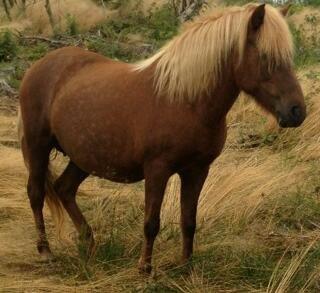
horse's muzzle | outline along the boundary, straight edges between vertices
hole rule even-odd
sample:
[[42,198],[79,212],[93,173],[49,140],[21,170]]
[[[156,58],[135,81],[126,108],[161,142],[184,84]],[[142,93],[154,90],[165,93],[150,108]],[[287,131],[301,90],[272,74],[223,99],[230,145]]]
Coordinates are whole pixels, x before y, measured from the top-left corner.
[[292,106],[286,114],[285,114],[278,112],[277,113],[279,126],[284,128],[297,127],[301,125],[305,119],[306,117],[306,112],[305,107],[303,107],[295,105],[296,106]]

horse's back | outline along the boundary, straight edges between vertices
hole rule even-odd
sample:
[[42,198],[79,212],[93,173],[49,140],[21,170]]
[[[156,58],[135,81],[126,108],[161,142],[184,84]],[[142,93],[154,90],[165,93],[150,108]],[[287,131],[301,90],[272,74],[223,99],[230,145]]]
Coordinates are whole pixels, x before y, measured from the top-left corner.
[[79,69],[94,63],[101,62],[108,62],[108,59],[103,57],[103,56],[74,47],[65,47],[51,52],[33,64],[26,73],[22,81],[19,94],[20,104],[23,121],[28,124],[27,132],[50,132],[49,125],[50,107],[54,98],[59,90],[69,78],[71,78]]
[[65,47],[51,52],[36,62],[26,73],[22,81],[20,89],[20,95],[22,99],[36,99],[36,97],[40,98],[43,100],[49,96],[53,96],[58,89],[59,83],[63,83],[81,68],[92,63],[103,62],[108,62],[108,59],[95,53],[86,51],[76,47]]

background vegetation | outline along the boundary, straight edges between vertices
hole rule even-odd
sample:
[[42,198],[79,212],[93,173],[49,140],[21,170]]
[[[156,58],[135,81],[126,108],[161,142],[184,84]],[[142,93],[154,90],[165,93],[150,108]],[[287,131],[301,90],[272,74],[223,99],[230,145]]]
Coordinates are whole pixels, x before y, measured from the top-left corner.
[[[44,1],[14,1],[12,8],[8,0],[10,19],[4,9],[0,15],[0,89],[3,93],[0,103],[0,285],[0,292],[43,292],[87,291],[130,292],[318,292],[320,285],[320,172],[319,123],[320,107],[320,23],[319,1],[295,2],[289,20],[296,46],[295,62],[298,76],[303,88],[308,106],[308,118],[301,128],[293,130],[279,130],[272,119],[260,111],[247,97],[241,96],[228,116],[229,136],[224,153],[213,165],[200,200],[195,253],[191,266],[179,267],[180,243],[178,191],[180,182],[175,176],[170,182],[163,207],[161,231],[155,246],[155,269],[152,278],[140,276],[136,268],[142,242],[143,205],[143,182],[128,186],[116,184],[93,177],[80,187],[79,202],[95,232],[98,248],[96,255],[89,263],[85,262],[73,228],[69,225],[65,241],[56,240],[50,216],[46,216],[50,237],[57,260],[51,263],[40,263],[34,246],[35,233],[33,222],[25,191],[26,174],[17,145],[15,128],[17,108],[15,92],[26,69],[36,60],[55,48],[67,45],[75,45],[95,51],[112,58],[132,62],[150,56],[169,39],[178,33],[180,23],[210,6],[245,3],[240,1],[209,1],[189,12],[190,6],[181,2],[163,1],[155,5],[150,1],[108,0],[55,1],[51,0],[52,21],[49,17]],[[67,161],[59,156],[54,163],[60,171]]]

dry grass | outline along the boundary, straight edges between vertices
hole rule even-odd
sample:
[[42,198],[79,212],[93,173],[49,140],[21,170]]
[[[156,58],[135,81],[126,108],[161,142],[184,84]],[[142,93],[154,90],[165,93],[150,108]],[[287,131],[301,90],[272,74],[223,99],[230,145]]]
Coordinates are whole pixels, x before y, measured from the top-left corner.
[[[266,116],[246,96],[239,99],[228,116],[229,134],[225,150],[212,166],[200,199],[198,217],[198,228],[192,269],[178,266],[181,243],[179,225],[179,180],[175,175],[170,181],[163,206],[161,230],[155,246],[154,265],[154,275],[150,279],[140,275],[136,267],[142,242],[143,204],[144,200],[143,183],[131,185],[122,185],[91,177],[82,185],[78,194],[78,201],[94,231],[98,246],[97,254],[89,263],[85,262],[73,227],[68,222],[66,238],[63,242],[56,239],[52,220],[46,208],[45,214],[50,242],[57,259],[51,263],[40,262],[35,246],[36,233],[26,194],[26,173],[16,141],[15,123],[17,102],[6,98],[0,98],[0,292],[121,292],[318,292],[320,285],[320,248],[319,244],[320,214],[320,185],[319,181],[320,143],[320,70],[319,65],[303,69],[298,74],[308,103],[308,117],[300,129],[283,130],[277,127],[272,117]],[[59,155],[53,164],[61,171],[67,160]],[[39,26],[45,28],[47,24],[39,22]],[[71,0],[58,3],[71,3]],[[95,23],[99,18],[92,17]]]
[[[63,31],[66,29],[68,16],[73,17],[78,25],[80,30],[87,30],[110,17],[115,14],[114,13],[96,5],[91,0],[55,0],[50,1],[55,23],[57,29]],[[52,30],[45,7],[45,0],[34,2],[29,0],[25,15],[22,13],[21,8],[17,7],[11,11],[13,22],[8,22],[2,11],[1,16],[2,21],[1,24],[0,29],[6,28],[15,29],[21,31],[26,29],[30,30],[35,34],[49,35],[52,34]]]
[[[138,274],[136,266],[142,239],[143,199],[143,185],[139,184],[129,186],[110,183],[96,178],[91,178],[80,188],[79,201],[94,229],[99,248],[96,258],[87,265],[81,260],[73,241],[61,243],[56,240],[51,221],[46,210],[50,239],[57,258],[56,262],[48,264],[39,262],[34,245],[35,231],[25,192],[26,175],[18,149],[1,146],[0,185],[0,283],[3,291],[50,292],[61,292],[76,288],[80,292],[108,290],[112,292],[168,290],[186,292],[222,292],[247,291],[288,292],[316,246],[320,235],[317,228],[309,229],[303,227],[299,230],[281,230],[278,225],[285,210],[277,205],[291,205],[286,196],[296,192],[305,183],[309,184],[313,164],[320,159],[319,143],[320,113],[318,68],[314,67],[299,73],[309,105],[309,116],[300,130],[272,130],[277,137],[271,144],[264,144],[262,138],[253,144],[244,141],[253,133],[261,137],[271,133],[259,110],[244,98],[238,101],[229,116],[230,133],[225,152],[213,165],[200,200],[194,267],[188,275],[179,265],[180,244],[178,203],[179,181],[175,176],[168,186],[162,213],[162,228],[155,247],[155,277],[148,280]],[[238,260],[255,264],[256,257],[266,252],[278,255],[267,274],[266,284],[260,286],[255,283],[255,275],[248,275],[247,279],[237,280],[237,269],[249,269]],[[7,111],[2,111],[0,131],[7,140],[15,140],[14,127],[8,134],[4,130],[14,123],[16,117]],[[308,273],[299,288],[306,293],[319,279],[319,265],[315,265]],[[55,163],[61,170],[66,160],[59,157]],[[69,225],[70,238],[75,238],[74,230]]]

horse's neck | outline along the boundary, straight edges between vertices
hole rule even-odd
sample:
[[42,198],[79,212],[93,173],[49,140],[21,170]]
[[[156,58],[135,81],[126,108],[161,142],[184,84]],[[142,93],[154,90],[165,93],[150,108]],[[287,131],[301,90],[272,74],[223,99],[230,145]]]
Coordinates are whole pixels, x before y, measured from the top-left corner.
[[223,74],[223,78],[215,88],[211,92],[207,94],[201,99],[199,104],[200,114],[204,119],[214,127],[220,123],[218,122],[224,122],[227,114],[233,105],[238,96],[240,91],[235,82],[232,74],[230,69],[229,73]]

